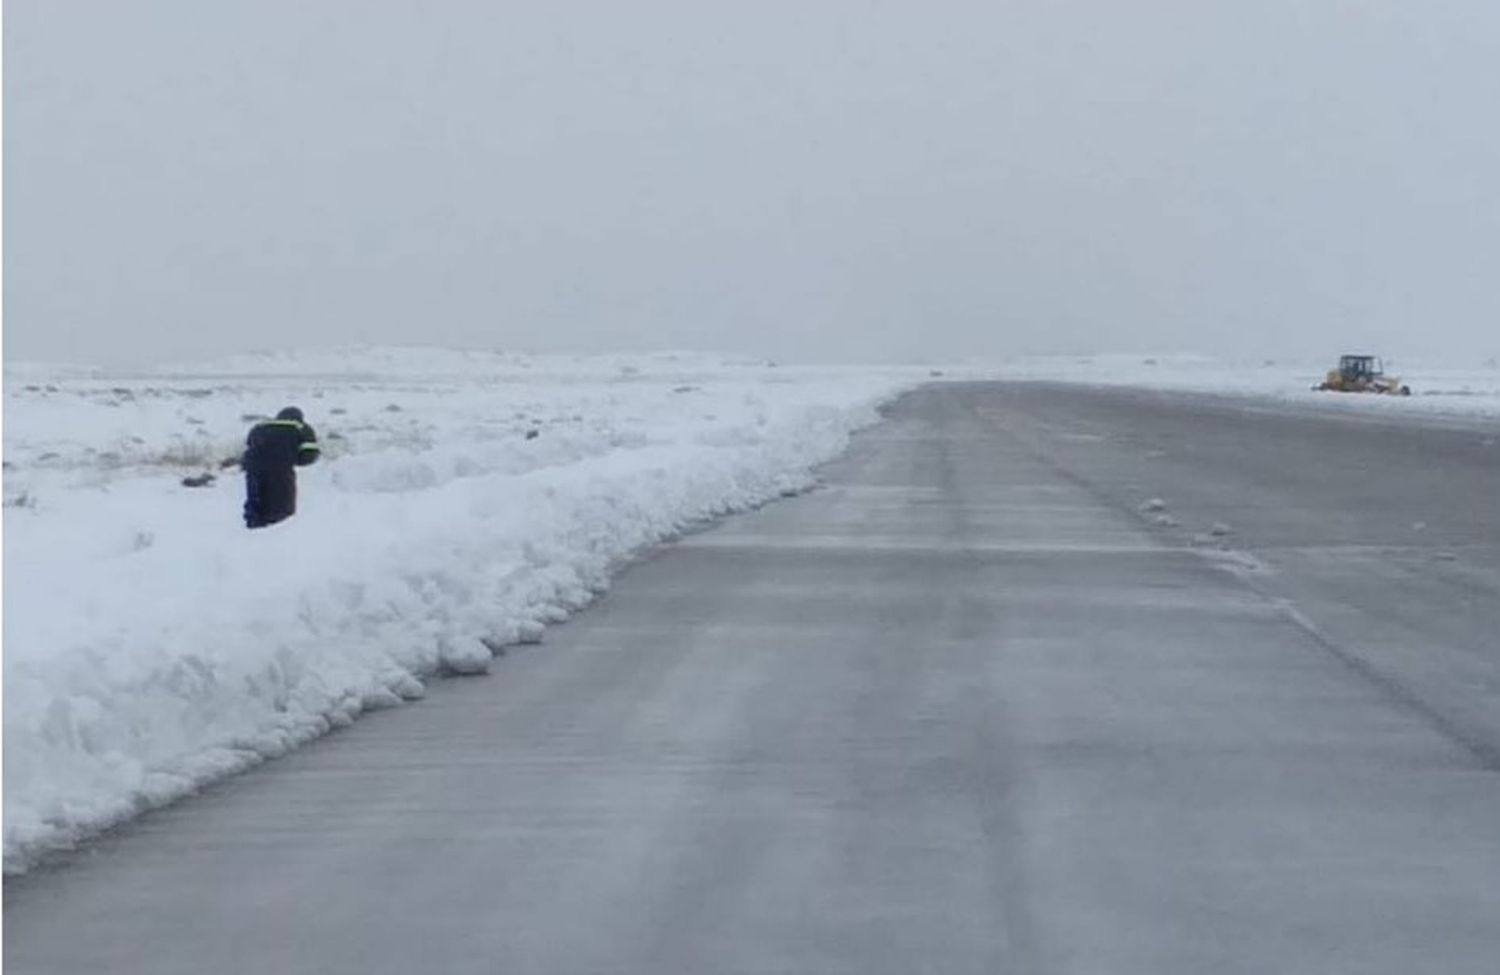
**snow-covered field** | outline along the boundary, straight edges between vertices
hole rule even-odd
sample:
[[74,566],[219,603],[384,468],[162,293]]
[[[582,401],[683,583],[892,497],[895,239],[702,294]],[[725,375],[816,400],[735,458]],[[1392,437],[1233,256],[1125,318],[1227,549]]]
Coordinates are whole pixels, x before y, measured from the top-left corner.
[[[7,368],[5,401],[4,854],[7,871],[23,869],[36,855],[288,750],[371,709],[418,697],[433,674],[484,672],[498,647],[532,640],[604,589],[613,570],[648,547],[708,519],[809,487],[813,466],[841,452],[851,431],[874,420],[878,404],[928,375],[926,370],[791,369],[686,355],[570,359],[416,350],[373,350],[330,355],[248,356],[212,366],[133,375],[23,366]],[[240,525],[241,477],[219,463],[237,455],[249,423],[290,403],[301,406],[325,443],[324,461],[300,472],[299,513],[291,522],[253,533]],[[205,487],[182,486],[184,476],[217,473]]]
[[1500,417],[1500,362],[1491,360],[1465,367],[1436,363],[1386,361],[1386,372],[1398,376],[1414,390],[1411,397],[1345,394],[1314,391],[1314,387],[1336,362],[1336,358],[1327,361],[1265,360],[1237,362],[1213,358],[1175,355],[1102,355],[1098,356],[1018,358],[999,362],[985,371],[994,378],[1132,387],[1256,397],[1310,409],[1428,417],[1451,416]]
[[[7,364],[5,389],[4,854],[6,871],[24,869],[39,854],[288,750],[369,710],[420,696],[434,674],[484,672],[498,648],[533,639],[604,589],[613,570],[653,545],[703,521],[808,487],[813,466],[841,452],[851,431],[876,419],[876,405],[931,375],[927,369],[788,368],[690,355],[556,358],[414,349],[322,353],[260,355],[144,374]],[[1318,409],[1500,417],[1500,369],[1401,368],[1416,395],[1394,398],[1313,393],[1324,363],[1229,363],[1179,357],[1102,356],[1011,360],[946,374],[1254,395]],[[219,463],[237,455],[249,423],[291,403],[302,407],[324,441],[324,461],[300,472],[300,513],[288,523],[253,534],[240,527],[241,479]],[[218,475],[204,487],[183,486],[184,477]]]

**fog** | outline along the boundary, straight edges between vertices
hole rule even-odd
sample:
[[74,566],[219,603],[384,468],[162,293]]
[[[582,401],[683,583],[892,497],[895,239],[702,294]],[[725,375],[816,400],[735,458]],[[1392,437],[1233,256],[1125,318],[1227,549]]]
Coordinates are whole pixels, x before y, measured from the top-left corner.
[[1251,356],[1330,355],[1362,348],[1395,356],[1488,357],[1500,351],[1500,5],[1490,0],[1143,0],[993,0],[989,2],[557,2],[330,0],[9,0],[5,7],[5,357],[118,363],[192,359],[237,350],[380,342],[562,352],[688,348],[805,360],[893,361],[1101,351],[1201,352]]

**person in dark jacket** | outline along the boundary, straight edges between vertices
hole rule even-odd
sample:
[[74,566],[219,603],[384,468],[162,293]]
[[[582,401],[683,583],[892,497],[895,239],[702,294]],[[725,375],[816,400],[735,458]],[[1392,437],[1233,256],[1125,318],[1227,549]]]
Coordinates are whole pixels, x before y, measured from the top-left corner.
[[242,463],[246,481],[245,522],[247,528],[265,527],[282,521],[294,514],[296,506],[296,467],[309,465],[318,459],[321,451],[313,428],[304,421],[302,411],[296,407],[287,407],[279,412],[276,418],[256,424],[249,433]]

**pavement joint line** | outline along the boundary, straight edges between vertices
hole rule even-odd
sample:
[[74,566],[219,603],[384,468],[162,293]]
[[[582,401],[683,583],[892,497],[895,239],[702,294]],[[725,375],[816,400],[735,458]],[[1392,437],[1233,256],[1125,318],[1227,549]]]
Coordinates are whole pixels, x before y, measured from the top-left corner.
[[849,536],[847,543],[838,537],[790,536],[784,541],[769,542],[763,537],[755,541],[742,541],[731,537],[707,540],[696,538],[679,543],[680,548],[732,550],[783,550],[796,551],[825,550],[846,551],[850,553],[907,552],[951,553],[955,556],[976,553],[1002,554],[1111,555],[1159,555],[1189,550],[1157,545],[1122,545],[991,542],[976,542],[969,540],[959,543],[913,541],[909,543],[883,541],[875,543],[857,541],[857,536]]
[[[1232,575],[1248,590],[1262,600],[1304,635],[1317,647],[1376,688],[1395,705],[1419,718],[1437,733],[1470,755],[1483,771],[1500,772],[1500,748],[1466,729],[1434,707],[1418,694],[1365,658],[1348,649],[1329,636],[1289,598],[1277,596],[1263,590],[1246,572],[1232,571]],[[1213,553],[1197,551],[1198,555],[1211,563]]]

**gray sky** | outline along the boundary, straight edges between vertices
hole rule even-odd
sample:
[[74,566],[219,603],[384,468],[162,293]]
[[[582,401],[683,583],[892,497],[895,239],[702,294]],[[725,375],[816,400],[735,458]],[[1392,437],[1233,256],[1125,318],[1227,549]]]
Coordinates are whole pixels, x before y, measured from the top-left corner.
[[509,2],[502,0],[7,0],[5,7],[5,356],[135,363],[260,348],[391,341],[544,351],[697,348],[801,359],[890,360],[1058,351],[1198,351],[1248,355],[1335,354],[1358,346],[1398,356],[1500,354],[1500,7],[1494,0],[993,0],[984,3],[848,0]]

